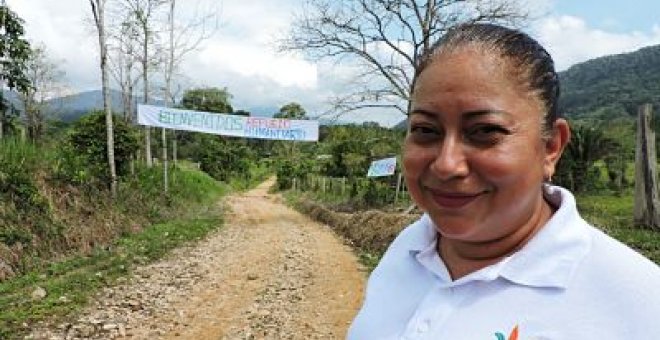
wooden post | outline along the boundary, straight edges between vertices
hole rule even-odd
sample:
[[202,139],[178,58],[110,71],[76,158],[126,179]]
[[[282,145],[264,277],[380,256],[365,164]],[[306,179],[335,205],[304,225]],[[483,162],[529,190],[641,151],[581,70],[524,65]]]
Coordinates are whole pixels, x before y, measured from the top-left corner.
[[655,146],[655,135],[650,126],[650,122],[652,114],[652,108],[651,104],[646,104],[641,106],[638,113],[637,136],[635,180],[634,224],[644,226],[653,229],[660,230],[660,199],[658,195],[657,168]]
[[402,181],[402,174],[400,173],[398,174],[396,190],[395,194],[395,198],[394,203],[396,204],[398,200],[399,195]]
[[292,183],[292,188],[295,193],[296,190],[296,178],[293,178]]
[[343,197],[345,195],[345,191],[346,179],[347,178],[343,177],[341,179],[341,196]]
[[322,177],[322,193],[325,193],[326,191],[326,177],[324,177],[326,176]]

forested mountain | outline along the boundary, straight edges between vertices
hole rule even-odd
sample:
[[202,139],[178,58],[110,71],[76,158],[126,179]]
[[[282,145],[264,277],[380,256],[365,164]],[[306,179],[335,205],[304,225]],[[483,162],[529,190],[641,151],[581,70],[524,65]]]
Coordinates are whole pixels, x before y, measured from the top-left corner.
[[636,114],[639,104],[650,102],[654,104],[656,111],[660,110],[660,45],[642,48],[635,52],[602,57],[577,64],[560,73],[561,87],[560,108],[567,116],[576,118],[593,117],[608,119]]

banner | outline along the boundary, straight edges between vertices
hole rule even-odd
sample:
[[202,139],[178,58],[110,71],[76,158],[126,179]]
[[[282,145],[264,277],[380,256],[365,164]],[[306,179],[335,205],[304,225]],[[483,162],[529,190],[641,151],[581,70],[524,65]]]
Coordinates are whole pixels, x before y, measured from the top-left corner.
[[258,117],[250,117],[227,114],[220,114],[145,105],[138,105],[138,124],[159,127],[170,129],[192,131],[229,136],[251,138],[297,141],[318,141],[319,121],[307,120],[294,120]]
[[367,177],[374,177],[394,175],[396,168],[396,157],[392,157],[375,161],[372,162],[368,171]]

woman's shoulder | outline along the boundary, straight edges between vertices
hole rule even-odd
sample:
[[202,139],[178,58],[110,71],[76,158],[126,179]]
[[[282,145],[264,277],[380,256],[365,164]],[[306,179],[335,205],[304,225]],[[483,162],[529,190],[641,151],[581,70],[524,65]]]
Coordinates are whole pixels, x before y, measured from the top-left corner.
[[[655,291],[660,284],[660,267],[634,249],[594,227],[590,227],[591,246],[591,250],[585,259],[582,267],[582,271],[595,279],[602,278],[604,282],[600,282],[599,285],[610,286],[615,289],[621,289],[628,285],[630,289],[639,290],[643,290],[653,288],[650,292]],[[660,303],[660,294],[653,293],[657,297]]]
[[433,224],[428,216],[425,214],[418,219],[411,223],[401,231],[391,243],[384,253],[379,263],[372,273],[371,277],[388,277],[394,279],[402,273],[406,273],[404,277],[410,275],[410,271],[415,271],[416,263],[414,260],[414,255],[434,244],[437,237],[437,233]]

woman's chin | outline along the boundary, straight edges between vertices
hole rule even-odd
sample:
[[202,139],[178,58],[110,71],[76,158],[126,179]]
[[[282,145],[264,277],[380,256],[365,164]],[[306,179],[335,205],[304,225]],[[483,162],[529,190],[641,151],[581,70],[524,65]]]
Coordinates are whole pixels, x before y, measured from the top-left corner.
[[473,220],[465,218],[453,218],[445,216],[435,216],[431,215],[431,219],[433,220],[436,229],[441,236],[450,239],[465,240],[469,240],[475,237],[475,224]]

